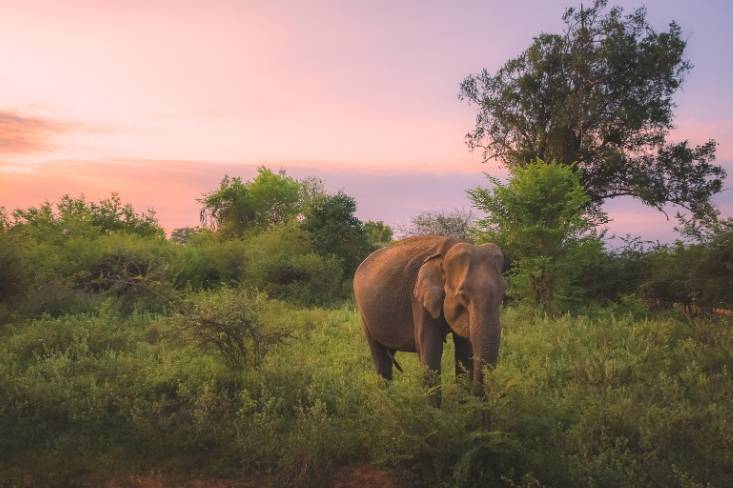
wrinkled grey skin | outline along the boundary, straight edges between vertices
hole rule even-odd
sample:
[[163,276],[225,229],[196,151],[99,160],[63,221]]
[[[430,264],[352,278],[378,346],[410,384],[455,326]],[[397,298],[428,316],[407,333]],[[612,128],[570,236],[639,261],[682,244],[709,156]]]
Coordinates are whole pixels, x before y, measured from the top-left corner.
[[376,371],[388,381],[392,378],[393,357],[396,351],[417,352],[422,365],[439,374],[443,347],[446,336],[451,332],[455,345],[455,360],[456,374],[467,373],[472,377],[475,391],[482,391],[482,365],[496,365],[501,333],[499,310],[506,285],[502,276],[503,256],[500,249],[495,244],[471,245],[446,236],[425,236],[405,239],[371,254],[359,265],[354,278],[354,289],[357,307],[360,313]]

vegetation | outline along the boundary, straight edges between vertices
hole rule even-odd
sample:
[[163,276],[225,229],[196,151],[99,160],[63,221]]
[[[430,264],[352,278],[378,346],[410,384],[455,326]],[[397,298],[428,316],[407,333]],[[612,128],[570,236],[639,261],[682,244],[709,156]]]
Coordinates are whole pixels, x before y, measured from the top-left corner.
[[514,168],[510,182],[504,186],[497,178],[489,177],[494,189],[477,188],[467,192],[476,207],[486,213],[486,217],[478,222],[480,240],[498,243],[509,260],[513,263],[511,277],[515,295],[530,297],[535,304],[546,307],[555,301],[555,292],[560,280],[570,283],[577,282],[577,273],[585,271],[575,263],[578,251],[592,244],[598,237],[593,232],[598,225],[607,221],[604,215],[598,212],[591,214],[587,211],[590,201],[576,172],[570,167],[538,160],[528,165]]
[[[139,213],[116,196],[96,202],[65,196],[58,202],[0,213],[0,486],[98,486],[112,479],[151,471],[167,476],[232,478],[267,485],[322,486],[339,466],[370,464],[385,467],[413,486],[600,487],[724,487],[733,485],[733,222],[722,218],[708,201],[720,189],[724,171],[713,164],[714,142],[695,148],[665,141],[671,122],[671,97],[689,68],[678,26],[658,34],[648,26],[643,8],[627,16],[597,0],[590,9],[567,10],[565,35],[540,35],[528,50],[492,76],[485,72],[463,82],[462,95],[480,106],[477,125],[468,142],[510,166],[509,182],[489,178],[494,187],[468,191],[482,218],[474,221],[471,212],[434,212],[417,215],[406,234],[448,234],[466,240],[499,242],[505,253],[509,286],[502,315],[504,329],[498,366],[486,372],[482,395],[472,395],[466,379],[444,374],[441,408],[432,407],[415,355],[398,353],[402,371],[387,385],[374,372],[350,291],[353,272],[367,253],[392,241],[392,230],[381,221],[362,223],[355,215],[356,201],[344,193],[329,194],[318,179],[299,180],[262,166],[251,181],[225,175],[218,188],[201,196],[201,226],[175,229],[168,239],[151,211]],[[606,221],[599,202],[626,193],[651,205],[680,204],[692,212],[679,220],[684,239],[668,246],[627,237],[622,248],[610,249],[597,225]],[[452,341],[448,341],[442,370],[453,372]]]
[[469,211],[461,210],[455,210],[451,212],[424,212],[418,215],[413,218],[410,225],[402,230],[406,236],[433,235],[448,235],[469,242],[473,240],[474,215]]
[[627,238],[623,247],[609,250],[599,226],[608,220],[602,212],[589,210],[590,197],[584,192],[578,173],[568,166],[538,161],[514,169],[508,184],[489,176],[494,188],[477,188],[467,192],[476,207],[487,215],[478,220],[473,232],[478,242],[498,242],[506,257],[509,286],[507,294],[510,300],[526,301],[546,311],[562,312],[582,309],[588,303],[620,302],[626,296],[635,295],[651,306],[662,308],[682,307],[689,312],[733,309],[733,296],[730,292],[733,278],[733,268],[729,264],[733,255],[733,226],[730,220],[715,219],[706,224],[694,219],[683,223],[688,242],[680,240],[670,245],[643,243],[633,238]]
[[[634,303],[581,315],[550,318],[517,308],[504,312],[504,338],[499,366],[487,376],[485,403],[475,399],[449,373],[444,380],[443,408],[432,408],[425,400],[419,368],[412,354],[400,357],[404,372],[388,387],[373,373],[358,319],[351,308],[301,309],[251,296],[248,302],[263,308],[261,327],[279,327],[267,317],[286,317],[289,336],[268,342],[267,355],[249,356],[233,368],[222,350],[207,339],[191,341],[179,328],[198,327],[183,316],[137,314],[121,316],[103,307],[97,313],[48,316],[4,326],[0,346],[0,438],[2,479],[17,483],[32,471],[34,486],[78,484],[81,472],[92,485],[110,477],[150,470],[199,476],[240,477],[267,475],[283,483],[317,484],[338,465],[367,462],[399,470],[409,483],[453,486],[728,486],[733,468],[732,365],[733,335],[730,323],[669,315],[649,316]],[[226,327],[242,323],[236,290],[221,289],[192,298],[200,307],[193,321],[213,316]],[[444,371],[452,371],[448,350]]]
[[269,225],[285,223],[301,211],[303,202],[299,200],[300,188],[298,182],[283,172],[275,173],[263,166],[259,168],[257,177],[247,182],[242,182],[241,178],[225,176],[216,191],[206,194],[199,200],[202,205],[201,218],[202,224],[209,224],[225,238],[240,237],[249,229],[265,228]]
[[[621,250],[607,252],[582,211],[586,197],[573,170],[561,165],[533,164],[519,170],[508,184],[472,193],[489,215],[477,237],[501,239],[512,259],[510,295],[520,299],[503,312],[504,336],[498,368],[487,373],[484,401],[471,395],[467,386],[446,373],[442,409],[428,403],[415,355],[399,356],[404,371],[388,386],[374,374],[359,322],[347,295],[350,264],[338,253],[355,241],[317,239],[320,231],[387,236],[385,225],[359,223],[353,216],[353,200],[343,194],[315,196],[306,212],[281,222],[246,227],[242,238],[229,238],[231,227],[188,229],[166,240],[151,214],[138,214],[115,198],[96,203],[72,198],[12,213],[0,233],[0,338],[0,479],[11,486],[31,477],[34,485],[100,484],[106,479],[154,470],[169,476],[253,478],[281,484],[320,485],[339,466],[368,463],[394,470],[409,484],[448,486],[728,486],[732,463],[733,336],[730,319],[707,316],[703,311],[731,307],[729,268],[719,269],[731,254],[731,228],[725,224],[698,230],[699,242],[647,248],[633,239]],[[545,311],[522,303],[521,260],[545,255],[554,256],[557,275],[563,276],[562,262],[579,269],[570,280],[558,280]],[[107,219],[94,217],[104,208],[125,208]],[[538,194],[556,204],[533,209]],[[446,351],[443,371],[452,371],[450,350]]]
[[382,221],[368,221],[364,223],[364,229],[368,241],[373,248],[383,247],[391,242],[393,238],[393,232],[391,228]]
[[340,260],[347,274],[351,275],[362,260],[373,248],[362,222],[353,215],[356,209],[356,203],[353,198],[339,191],[336,195],[320,195],[313,199],[304,215],[303,229],[311,235],[314,248],[322,255],[332,254]]

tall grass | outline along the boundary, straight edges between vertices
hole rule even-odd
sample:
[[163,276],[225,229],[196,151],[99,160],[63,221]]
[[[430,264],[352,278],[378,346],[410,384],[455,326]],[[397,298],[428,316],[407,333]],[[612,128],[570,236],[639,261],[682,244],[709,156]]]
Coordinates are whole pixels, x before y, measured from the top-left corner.
[[375,375],[358,320],[352,309],[302,309],[271,301],[262,313],[263,319],[286,324],[291,335],[272,345],[260,364],[233,369],[217,349],[189,340],[174,317],[141,313],[121,316],[114,307],[87,314],[47,316],[4,326],[0,331],[0,477],[12,484],[31,472],[35,485],[66,485],[81,476],[100,480],[109,475],[153,469],[165,472],[223,476],[267,475],[284,483],[315,484],[338,465],[367,462],[397,469],[412,483],[434,486],[730,486],[733,481],[733,330],[730,323],[672,316],[647,316],[609,309],[578,316],[545,317],[522,309],[507,309],[503,315],[504,333],[499,366],[487,374],[485,402],[474,398],[453,375],[452,346],[448,341],[443,361],[443,405],[439,410],[426,403],[421,371],[413,354],[398,355],[405,372],[388,385]]

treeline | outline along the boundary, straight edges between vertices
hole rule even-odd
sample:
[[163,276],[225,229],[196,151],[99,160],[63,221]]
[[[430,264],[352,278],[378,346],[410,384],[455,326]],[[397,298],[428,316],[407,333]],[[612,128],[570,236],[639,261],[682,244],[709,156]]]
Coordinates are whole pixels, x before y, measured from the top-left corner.
[[[29,317],[94,311],[104,302],[128,314],[134,310],[162,312],[184,293],[227,286],[245,286],[298,305],[332,305],[350,298],[352,272],[369,252],[392,241],[392,230],[382,222],[362,222],[354,216],[356,202],[343,192],[328,194],[317,179],[298,180],[262,167],[252,180],[225,177],[217,188],[201,197],[201,226],[175,229],[168,240],[152,211],[139,213],[117,195],[97,202],[64,196],[59,201],[3,214],[0,223],[0,320],[8,320],[12,314]],[[469,241],[499,243],[506,256],[508,282],[507,302],[521,302],[552,312],[578,311],[592,304],[639,300],[652,307],[679,307],[689,312],[709,312],[733,309],[733,222],[725,219],[681,221],[684,239],[671,244],[651,243],[627,236],[622,247],[610,247],[602,228],[608,217],[592,206],[577,174],[571,167],[539,161],[514,170],[507,184],[492,178],[493,187],[470,190],[468,195],[483,218],[475,219],[470,212],[424,213],[414,218],[411,225],[401,230],[403,234],[450,234]]]
[[357,205],[353,198],[343,193],[328,194],[317,179],[298,180],[262,167],[255,178],[248,181],[225,176],[218,188],[200,198],[202,226],[174,230],[168,240],[152,211],[139,213],[117,195],[97,202],[65,196],[57,202],[3,214],[0,220],[0,320],[8,320],[12,314],[33,317],[46,313],[53,316],[95,311],[104,303],[126,313],[134,311],[164,311],[183,293],[232,285],[259,289],[270,296],[302,305],[334,304],[350,296],[350,278],[361,259],[378,246],[392,239],[390,228],[379,221],[363,223],[353,215]]

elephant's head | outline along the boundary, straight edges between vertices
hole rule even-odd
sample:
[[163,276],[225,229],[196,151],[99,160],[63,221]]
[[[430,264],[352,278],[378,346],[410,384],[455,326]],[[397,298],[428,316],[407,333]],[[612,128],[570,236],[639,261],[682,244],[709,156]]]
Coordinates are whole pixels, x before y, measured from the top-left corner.
[[493,244],[486,244],[478,246],[459,242],[448,249],[428,257],[421,266],[415,288],[416,297],[434,318],[439,318],[442,311],[449,326],[457,334],[470,340],[473,353],[473,379],[475,383],[482,383],[481,367],[486,364],[495,365],[497,360],[501,331],[499,311],[506,285],[502,276],[503,256],[499,247]]

